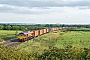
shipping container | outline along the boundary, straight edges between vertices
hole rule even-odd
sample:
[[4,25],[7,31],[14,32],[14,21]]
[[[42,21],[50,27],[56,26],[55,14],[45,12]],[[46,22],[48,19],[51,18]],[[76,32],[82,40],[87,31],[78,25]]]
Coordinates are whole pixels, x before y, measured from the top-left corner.
[[49,28],[48,31],[51,32],[54,30],[51,28]]
[[51,32],[49,27],[48,32]]
[[34,37],[40,36],[39,35],[39,30],[32,31],[34,32]]
[[58,30],[58,28],[55,29]]
[[60,30],[62,30],[62,27],[57,28]]
[[47,31],[46,29],[43,29],[44,33],[43,31],[44,35]]
[[53,32],[55,29],[56,28],[52,28]]
[[47,33],[49,32],[49,29],[46,29]]
[[62,29],[65,29],[65,27],[62,27]]
[[40,35],[42,35],[44,31],[43,30],[42,28],[41,30],[39,30]]

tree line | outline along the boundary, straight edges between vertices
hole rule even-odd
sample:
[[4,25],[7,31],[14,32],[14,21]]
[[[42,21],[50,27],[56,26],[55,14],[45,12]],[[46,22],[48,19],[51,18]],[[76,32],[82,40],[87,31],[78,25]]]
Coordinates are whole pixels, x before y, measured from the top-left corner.
[[45,27],[41,26],[40,27],[36,25],[16,25],[4,24],[0,24],[0,30],[22,30],[22,31],[26,30],[24,31],[29,30],[36,30],[44,28]]
[[86,28],[90,28],[90,25],[73,25],[61,24],[41,24],[29,25],[24,25],[12,24],[0,24],[0,30],[22,30],[22,31],[26,30],[24,31],[29,30],[37,30],[46,28],[59,27],[75,27],[79,28],[83,27]]
[[41,24],[29,25],[17,25],[5,24],[0,24],[0,30],[22,30],[22,31],[26,30],[24,31],[29,30],[37,30],[46,28],[59,27],[58,25],[50,24],[43,25]]

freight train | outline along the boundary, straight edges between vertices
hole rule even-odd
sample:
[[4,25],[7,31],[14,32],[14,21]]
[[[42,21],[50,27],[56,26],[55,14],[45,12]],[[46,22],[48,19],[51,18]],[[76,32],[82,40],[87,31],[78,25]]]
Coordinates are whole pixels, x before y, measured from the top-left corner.
[[54,31],[58,30],[60,28],[50,28],[46,29],[36,30],[24,32],[19,33],[18,36],[19,41],[23,42],[32,38],[37,37],[44,34]]
[[[66,29],[69,29],[67,27],[64,27],[60,28],[50,28],[46,29],[36,30],[25,32],[19,33],[18,36],[19,41],[23,42],[32,38],[37,37],[44,34],[54,31]],[[70,27],[69,26],[69,28],[70,28]],[[73,28],[73,27],[72,26],[72,28]]]

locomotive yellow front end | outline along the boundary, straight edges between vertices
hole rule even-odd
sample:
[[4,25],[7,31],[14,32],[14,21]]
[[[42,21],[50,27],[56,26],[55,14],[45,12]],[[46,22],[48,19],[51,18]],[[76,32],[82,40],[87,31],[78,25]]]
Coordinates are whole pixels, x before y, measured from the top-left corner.
[[27,37],[27,35],[23,33],[19,33],[18,38],[20,41],[25,41],[25,40]]
[[19,41],[23,42],[27,40],[31,39],[31,37],[34,37],[33,31],[31,32],[25,32],[19,33],[18,37]]

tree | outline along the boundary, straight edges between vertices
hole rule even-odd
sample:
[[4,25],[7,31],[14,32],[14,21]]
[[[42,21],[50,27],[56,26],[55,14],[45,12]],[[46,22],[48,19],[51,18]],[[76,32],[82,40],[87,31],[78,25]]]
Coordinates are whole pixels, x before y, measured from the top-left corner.
[[12,27],[8,24],[5,28],[7,29],[5,30],[11,30]]
[[18,26],[14,25],[16,26],[12,26],[12,30],[19,30],[19,26]]
[[64,23],[62,26],[63,27],[65,27]]
[[25,30],[25,26],[20,26],[20,30],[24,31]]
[[2,25],[0,25],[0,30],[3,30],[4,26]]

